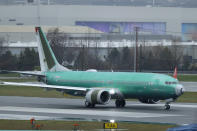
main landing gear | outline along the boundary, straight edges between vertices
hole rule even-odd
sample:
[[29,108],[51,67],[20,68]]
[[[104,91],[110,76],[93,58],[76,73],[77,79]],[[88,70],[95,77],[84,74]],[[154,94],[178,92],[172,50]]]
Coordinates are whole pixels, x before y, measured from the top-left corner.
[[123,99],[117,99],[115,102],[115,104],[117,108],[124,107],[125,107],[126,103],[127,102]]
[[95,106],[95,104],[93,104],[87,101],[85,101],[85,107],[92,108],[96,107]]

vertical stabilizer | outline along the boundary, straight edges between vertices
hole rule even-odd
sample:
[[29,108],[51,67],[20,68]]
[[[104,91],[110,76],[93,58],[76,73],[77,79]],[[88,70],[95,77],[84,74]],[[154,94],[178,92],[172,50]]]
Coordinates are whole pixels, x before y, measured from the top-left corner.
[[176,80],[177,78],[177,67],[175,67],[173,76]]
[[38,49],[40,62],[41,70],[42,72],[51,71],[67,71],[70,70],[65,67],[59,64],[49,44],[47,39],[46,38],[46,37],[41,28],[42,27],[35,27],[37,41],[38,43]]

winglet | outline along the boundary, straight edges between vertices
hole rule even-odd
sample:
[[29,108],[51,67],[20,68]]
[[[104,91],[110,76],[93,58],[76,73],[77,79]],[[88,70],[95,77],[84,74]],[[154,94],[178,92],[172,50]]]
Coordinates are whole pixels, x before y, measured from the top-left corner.
[[176,80],[177,78],[177,67],[175,67],[173,76]]

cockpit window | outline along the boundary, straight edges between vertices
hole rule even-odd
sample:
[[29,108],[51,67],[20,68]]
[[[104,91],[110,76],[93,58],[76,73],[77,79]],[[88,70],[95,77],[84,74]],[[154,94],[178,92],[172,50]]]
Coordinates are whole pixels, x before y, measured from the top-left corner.
[[177,84],[177,82],[174,82],[166,81],[165,84],[169,85],[173,84]]

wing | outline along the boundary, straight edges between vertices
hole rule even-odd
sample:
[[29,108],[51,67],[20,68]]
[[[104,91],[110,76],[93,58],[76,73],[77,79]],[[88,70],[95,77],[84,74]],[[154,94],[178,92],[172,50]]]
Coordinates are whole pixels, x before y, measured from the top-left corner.
[[45,77],[45,75],[40,71],[13,71],[1,70],[0,72],[5,73],[17,73],[25,75],[29,75],[38,76]]
[[0,82],[0,85],[6,85],[17,86],[21,86],[36,87],[49,88],[54,89],[58,89],[69,90],[84,91],[84,92],[88,90],[88,88],[78,87],[64,86],[53,85],[49,85],[42,83],[44,84],[36,84],[24,83],[10,82]]

